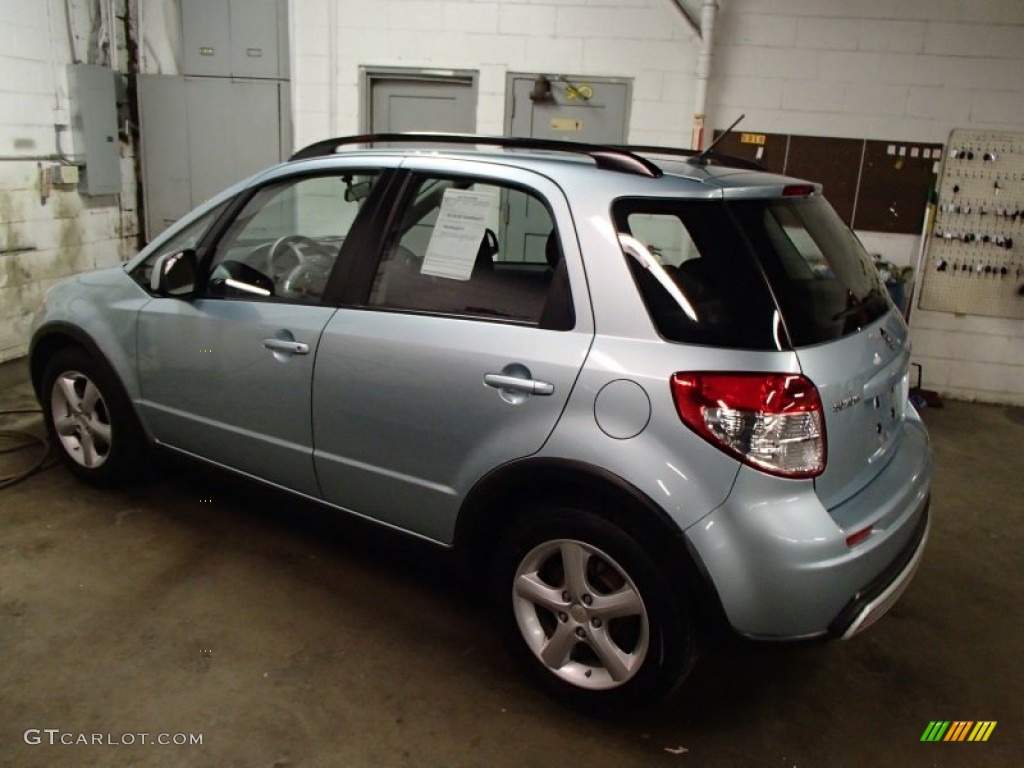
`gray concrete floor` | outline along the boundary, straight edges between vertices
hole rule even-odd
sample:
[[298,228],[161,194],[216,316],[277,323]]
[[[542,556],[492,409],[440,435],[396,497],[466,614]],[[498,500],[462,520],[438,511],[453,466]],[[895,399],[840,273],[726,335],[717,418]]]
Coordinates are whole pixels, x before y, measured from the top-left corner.
[[[1024,419],[1016,409],[951,402],[924,413],[938,454],[931,544],[916,580],[897,607],[870,631],[850,642],[792,646],[731,643],[708,651],[681,696],[659,707],[609,724],[590,721],[551,704],[518,675],[477,600],[446,572],[443,561],[421,546],[194,465],[166,462],[153,482],[121,491],[85,488],[59,466],[0,492],[0,766],[32,766],[653,766],[809,768],[813,766],[1024,766],[1022,730],[1024,545]],[[50,728],[77,740],[79,734],[202,734],[202,745],[92,745],[35,744],[25,744],[25,730]],[[988,743],[920,743],[930,720],[997,720]],[[33,405],[23,362],[0,366],[0,410]],[[29,463],[31,449],[0,456],[0,476]],[[0,422],[42,432],[37,415]]]

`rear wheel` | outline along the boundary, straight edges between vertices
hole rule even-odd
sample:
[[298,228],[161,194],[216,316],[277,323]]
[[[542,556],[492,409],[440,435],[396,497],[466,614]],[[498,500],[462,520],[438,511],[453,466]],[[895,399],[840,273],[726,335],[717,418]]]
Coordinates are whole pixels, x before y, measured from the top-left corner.
[[44,374],[42,388],[44,415],[51,442],[65,465],[79,478],[96,485],[109,485],[125,480],[135,468],[143,445],[142,435],[130,406],[109,370],[81,348],[73,347],[61,350],[49,361]]
[[539,686],[559,702],[591,715],[608,715],[655,700],[675,687],[686,676],[695,658],[693,634],[688,612],[660,568],[640,543],[627,532],[598,515],[577,509],[550,507],[508,533],[500,549],[494,585],[512,650]]

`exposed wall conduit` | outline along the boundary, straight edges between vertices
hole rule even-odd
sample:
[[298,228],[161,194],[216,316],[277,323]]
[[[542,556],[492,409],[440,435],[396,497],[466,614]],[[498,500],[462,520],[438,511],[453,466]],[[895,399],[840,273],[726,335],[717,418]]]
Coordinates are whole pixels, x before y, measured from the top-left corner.
[[693,122],[691,140],[691,149],[703,149],[705,114],[708,82],[711,74],[714,28],[719,7],[716,0],[704,0],[701,6],[699,25],[683,0],[672,0],[672,3],[690,27],[698,36],[700,43],[696,65]]
[[339,85],[338,72],[339,68],[338,51],[340,46],[339,41],[339,19],[337,3],[333,2],[328,5],[328,129],[329,135],[334,135],[339,131],[338,118],[339,108],[338,99],[338,89]]
[[715,0],[704,0],[701,10],[701,44],[697,59],[694,102],[693,127],[691,142],[691,149],[703,149],[703,144],[706,108],[707,88],[711,73],[714,28],[719,6]]

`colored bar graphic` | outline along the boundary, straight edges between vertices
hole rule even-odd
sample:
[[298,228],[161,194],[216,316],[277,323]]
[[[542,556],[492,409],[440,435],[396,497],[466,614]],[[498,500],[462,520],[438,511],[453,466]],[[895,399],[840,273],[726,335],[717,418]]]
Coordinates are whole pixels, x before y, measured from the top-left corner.
[[995,728],[997,721],[930,721],[920,739],[923,742],[932,742],[943,741],[948,742],[979,741],[987,741]]
[[920,741],[940,741],[945,733],[949,726],[949,721],[930,721],[923,734]]
[[979,721],[968,738],[968,741],[987,741],[998,721]]
[[946,741],[962,741],[966,736],[970,727],[974,723],[971,721],[954,721],[951,726],[946,736],[943,740]]

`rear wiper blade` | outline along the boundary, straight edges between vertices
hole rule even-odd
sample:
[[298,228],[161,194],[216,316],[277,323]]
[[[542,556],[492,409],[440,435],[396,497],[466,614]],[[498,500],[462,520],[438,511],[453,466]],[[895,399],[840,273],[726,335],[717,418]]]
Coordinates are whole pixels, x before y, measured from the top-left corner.
[[855,302],[850,306],[833,315],[831,319],[833,322],[839,320],[844,319],[861,311],[867,306],[872,299],[878,299],[882,297],[881,292],[877,289],[873,288],[861,299],[851,292],[849,294],[849,298]]

